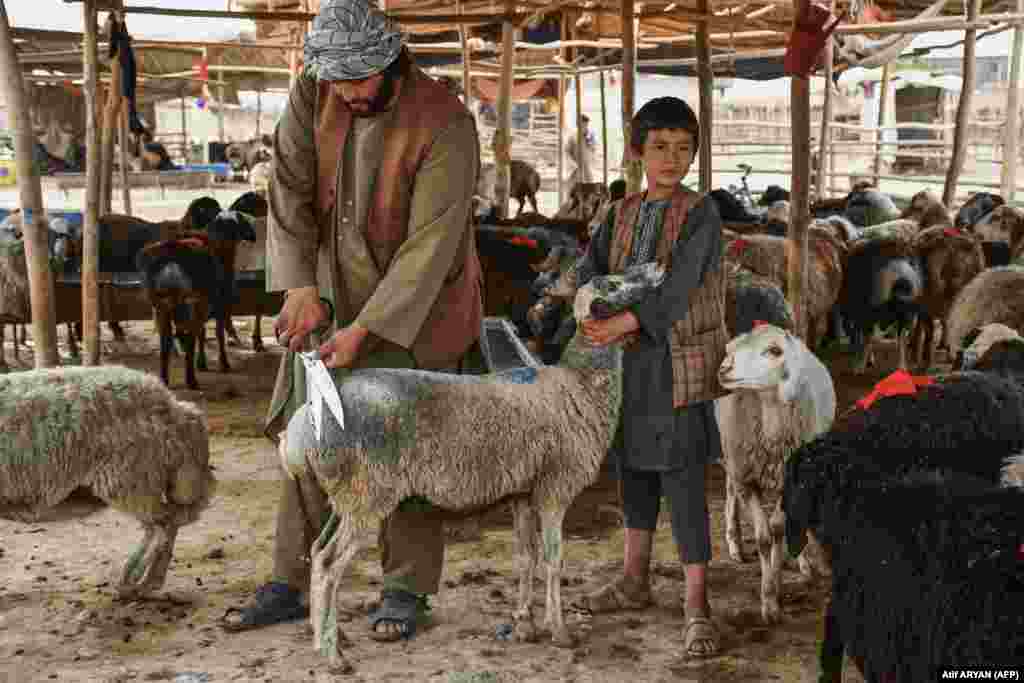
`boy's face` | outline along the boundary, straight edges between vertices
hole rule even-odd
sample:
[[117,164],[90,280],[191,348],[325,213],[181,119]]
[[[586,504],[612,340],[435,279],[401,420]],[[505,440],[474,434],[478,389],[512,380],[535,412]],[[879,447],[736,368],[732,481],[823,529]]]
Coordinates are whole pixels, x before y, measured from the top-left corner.
[[690,132],[679,129],[656,129],[648,132],[641,154],[649,190],[672,188],[679,184],[689,171],[695,155],[695,140]]

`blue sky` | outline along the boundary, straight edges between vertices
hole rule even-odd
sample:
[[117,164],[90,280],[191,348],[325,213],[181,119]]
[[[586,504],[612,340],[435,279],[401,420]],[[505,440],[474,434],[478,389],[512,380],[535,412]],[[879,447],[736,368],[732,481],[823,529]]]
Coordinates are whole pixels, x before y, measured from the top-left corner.
[[[253,30],[253,22],[221,19],[191,19],[149,15],[128,15],[128,25],[135,39],[168,39],[215,40],[233,36],[243,30]],[[81,31],[81,3],[66,3],[61,0],[5,0],[9,19],[13,26]],[[227,0],[144,0],[125,4],[194,9],[227,9]],[[1008,54],[1012,32],[1007,31],[978,42],[979,56]],[[944,32],[918,36],[911,47],[917,47],[955,42],[963,37],[963,32]],[[934,56],[956,56],[962,54],[960,48],[933,52]]]

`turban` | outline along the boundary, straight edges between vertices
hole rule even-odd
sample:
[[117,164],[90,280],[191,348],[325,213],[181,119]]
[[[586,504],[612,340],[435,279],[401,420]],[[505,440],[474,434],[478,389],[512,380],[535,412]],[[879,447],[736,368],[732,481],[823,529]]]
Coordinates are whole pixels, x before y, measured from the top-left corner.
[[382,12],[365,0],[325,0],[304,42],[304,63],[315,71],[318,79],[331,81],[364,79],[382,71],[397,58],[406,38],[395,24]]

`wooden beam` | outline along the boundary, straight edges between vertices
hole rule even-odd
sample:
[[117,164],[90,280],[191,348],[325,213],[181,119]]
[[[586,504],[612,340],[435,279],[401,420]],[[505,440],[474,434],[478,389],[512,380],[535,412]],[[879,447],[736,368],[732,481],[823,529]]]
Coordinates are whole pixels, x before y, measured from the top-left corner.
[[[823,102],[819,136],[818,165],[815,183],[816,199],[820,200],[827,197],[827,173],[831,171],[830,156],[829,151],[831,146],[830,133],[830,125],[832,117],[832,100],[833,52],[834,48],[832,39],[826,42],[823,58],[825,90],[823,94]],[[836,0],[831,0],[830,10],[834,16],[836,10]]]
[[[515,24],[507,19],[503,21],[502,32],[503,43],[502,56],[502,69],[498,100],[498,120],[492,143],[496,165],[496,185],[495,189],[498,217],[503,218],[508,215],[509,196],[511,187],[510,166],[511,118],[512,72],[515,58],[514,41]],[[510,13],[513,6],[513,0],[506,0],[506,9]]]
[[[956,117],[952,156],[947,172],[942,201],[950,208],[955,200],[957,182],[962,171],[966,153],[966,145],[976,79],[976,45],[977,31],[969,28],[965,33],[963,52],[963,77]],[[981,0],[971,0],[968,9],[968,20],[975,20],[980,12]]]
[[98,279],[99,249],[98,233],[100,209],[101,171],[101,157],[99,128],[98,41],[97,16],[93,0],[86,0],[83,4],[84,34],[83,65],[85,77],[83,88],[86,112],[86,183],[81,275],[83,364],[89,366],[99,365],[101,356],[100,337],[100,308]]
[[[697,70],[699,94],[699,111],[700,133],[698,142],[699,164],[699,188],[702,195],[712,190],[712,135],[714,114],[713,101],[713,72],[711,66],[711,55],[708,26],[704,24],[697,27]],[[699,0],[698,7],[701,12],[709,12],[709,0]]]
[[634,160],[634,155],[630,142],[631,124],[635,106],[636,60],[636,28],[634,19],[634,0],[622,0],[622,26],[623,38],[622,73],[622,92],[621,107],[624,136],[623,159],[624,173],[627,185],[627,194],[640,191],[642,184],[642,172],[639,160]]
[[[1013,203],[1016,190],[1017,166],[1019,158],[1019,133],[1020,121],[1019,116],[1020,104],[1022,48],[1024,50],[1024,27],[1018,26],[1014,29],[1012,45],[1005,121],[1001,179],[1002,185],[1001,193],[1007,203]],[[1024,11],[1024,0],[1017,0],[1016,4],[1018,12]]]
[[875,184],[877,185],[879,176],[881,172],[882,143],[884,139],[885,127],[887,123],[887,113],[888,95],[890,88],[892,66],[890,62],[883,66],[882,79],[879,86],[878,95],[879,100],[878,104],[877,121],[876,142],[873,166],[873,174],[875,178]]
[[17,184],[23,217],[22,228],[27,270],[36,368],[54,367],[59,364],[56,343],[56,330],[52,278],[49,265],[48,224],[44,213],[41,183],[34,164],[34,147],[36,142],[29,102],[21,70],[19,66],[4,2],[0,0],[0,72],[5,83],[5,100],[8,108],[9,126],[14,132]]

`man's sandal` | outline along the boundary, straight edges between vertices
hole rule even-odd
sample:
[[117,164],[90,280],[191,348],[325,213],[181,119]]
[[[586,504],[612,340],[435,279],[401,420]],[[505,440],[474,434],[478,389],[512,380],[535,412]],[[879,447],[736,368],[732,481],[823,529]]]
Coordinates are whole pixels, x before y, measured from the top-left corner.
[[689,657],[696,658],[717,656],[719,648],[719,632],[713,621],[709,617],[701,616],[687,618],[683,633],[685,654]]
[[620,577],[593,592],[588,594],[580,601],[579,606],[593,614],[645,609],[653,605],[653,599],[649,587],[638,590],[632,587],[625,577]]
[[308,607],[302,603],[300,591],[284,583],[278,582],[271,582],[259,587],[251,603],[243,608],[232,607],[227,610],[221,619],[221,625],[224,630],[231,632],[239,632],[259,628],[265,626],[293,621],[307,617],[309,613]]
[[[402,639],[411,639],[415,634],[418,623],[425,621],[429,607],[426,602],[426,598],[406,591],[398,590],[382,591],[380,606],[369,616],[371,632],[371,638],[380,642],[392,642]],[[397,630],[378,631],[377,626],[383,623],[399,626]]]

